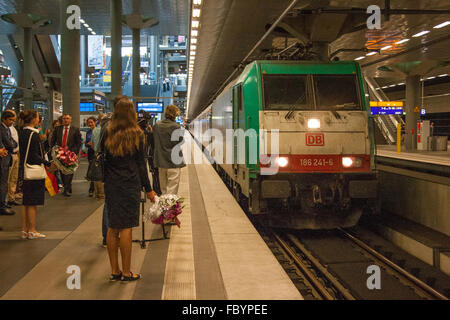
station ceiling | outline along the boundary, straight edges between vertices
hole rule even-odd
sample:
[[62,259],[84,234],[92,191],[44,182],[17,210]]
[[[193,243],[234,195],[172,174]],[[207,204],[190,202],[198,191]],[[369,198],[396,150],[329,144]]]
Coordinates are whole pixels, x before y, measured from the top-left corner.
[[[188,35],[188,30],[189,18],[190,0],[122,0],[123,10],[124,14],[132,13],[133,9],[133,2],[136,2],[139,7],[139,11],[143,16],[156,18],[159,20],[159,24],[153,27],[143,30],[143,35]],[[0,0],[0,14],[15,13],[19,13],[28,10],[28,12],[50,19],[53,23],[49,26],[37,29],[35,33],[48,34],[59,34],[60,26],[60,0]],[[97,34],[110,35],[111,26],[110,19],[110,0],[80,0],[81,16],[86,22]],[[15,26],[0,19],[0,34],[11,34],[18,31]],[[129,28],[123,27],[123,34],[132,34]],[[86,28],[82,27],[81,34],[90,34]]]
[[[385,4],[385,0],[324,0],[300,1],[282,22],[289,21],[305,28],[307,36],[315,36],[319,39],[336,36],[330,43],[330,54],[340,49],[368,49],[379,50],[376,54],[365,56],[371,51],[343,51],[335,55],[341,60],[353,60],[359,57],[365,57],[359,61],[366,76],[375,77],[380,85],[402,82],[408,73],[412,74],[416,72],[424,76],[432,76],[450,73],[450,25],[439,29],[433,27],[450,19],[450,14],[411,14],[391,15],[389,21],[382,15],[382,30],[370,30],[366,27],[367,13],[346,15],[322,13],[313,15],[311,12],[318,9],[339,9],[366,8],[371,5],[378,5],[383,9]],[[215,94],[222,84],[272,24],[290,4],[291,0],[205,0],[202,7],[195,65],[189,104],[189,118],[193,118],[208,106]],[[298,39],[284,29],[277,28],[249,60],[265,58],[270,50],[281,50]],[[450,10],[450,0],[390,0],[391,9]],[[422,30],[429,30],[428,34],[418,37],[411,37]],[[411,39],[401,44],[395,44],[404,39]],[[329,28],[317,31],[320,26],[325,27]],[[418,61],[424,61],[420,66],[416,66]],[[381,50],[389,45],[391,48]]]

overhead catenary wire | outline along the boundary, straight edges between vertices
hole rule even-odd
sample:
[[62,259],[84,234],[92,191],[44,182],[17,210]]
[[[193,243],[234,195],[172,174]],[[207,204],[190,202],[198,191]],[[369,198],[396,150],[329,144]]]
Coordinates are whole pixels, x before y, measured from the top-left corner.
[[[283,12],[266,32],[262,37],[253,47],[250,51],[234,70],[226,80],[222,84],[216,92],[212,97],[208,103],[208,106],[216,98],[223,89],[235,75],[246,62],[247,60],[261,44],[272,32],[278,25],[295,6],[300,0],[293,0],[287,8]],[[303,8],[307,7],[310,4],[311,0],[305,3],[302,7]]]

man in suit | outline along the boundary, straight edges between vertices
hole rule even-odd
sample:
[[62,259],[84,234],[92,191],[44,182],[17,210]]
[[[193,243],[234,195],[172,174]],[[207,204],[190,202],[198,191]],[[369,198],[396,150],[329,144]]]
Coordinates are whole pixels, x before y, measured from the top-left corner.
[[[55,145],[63,147],[67,146],[70,151],[75,153],[75,154],[79,155],[82,143],[81,140],[81,134],[79,128],[71,126],[72,118],[69,114],[65,114],[62,119],[62,125],[55,128],[55,132],[52,136],[51,147],[56,146]],[[72,185],[73,175],[62,175],[62,178],[64,186],[64,196],[70,197],[72,193]]]
[[14,111],[10,110],[5,110],[2,114],[0,128],[2,145],[6,149],[7,153],[6,156],[2,157],[0,161],[0,215],[14,215],[15,213],[11,208],[6,202],[6,198],[8,193],[8,180],[10,167],[12,164],[12,157],[18,145],[16,141],[12,137],[10,128],[16,120],[16,115]]

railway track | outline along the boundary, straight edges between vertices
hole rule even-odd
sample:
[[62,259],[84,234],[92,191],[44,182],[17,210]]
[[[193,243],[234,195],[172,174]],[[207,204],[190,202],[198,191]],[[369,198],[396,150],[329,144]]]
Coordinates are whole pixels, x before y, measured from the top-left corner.
[[[334,266],[342,266],[347,268],[347,274],[355,272],[355,279],[341,278],[339,272],[333,270],[333,264],[325,262],[323,258],[305,245],[304,241],[297,231],[293,231],[268,228],[259,224],[257,228],[273,251],[275,248],[277,258],[283,256],[281,263],[306,299],[323,300],[350,300],[373,299],[410,299],[433,300],[448,300],[448,297],[434,289],[389,259],[348,231],[341,229],[331,232],[330,242],[337,238],[345,244],[341,250],[353,250],[358,252],[367,260],[363,262],[357,261],[336,263]],[[365,283],[361,287],[361,279],[356,275],[361,273],[361,264],[368,265],[373,264],[379,266],[388,279],[383,280],[388,284],[375,295],[371,296]],[[321,241],[327,238],[326,234]],[[304,286],[309,287],[307,291]]]

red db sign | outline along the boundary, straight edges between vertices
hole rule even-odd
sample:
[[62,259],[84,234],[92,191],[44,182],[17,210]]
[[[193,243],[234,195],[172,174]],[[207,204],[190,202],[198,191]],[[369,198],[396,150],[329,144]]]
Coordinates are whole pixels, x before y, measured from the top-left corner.
[[324,134],[322,133],[307,133],[306,136],[306,145],[309,146],[324,146]]

